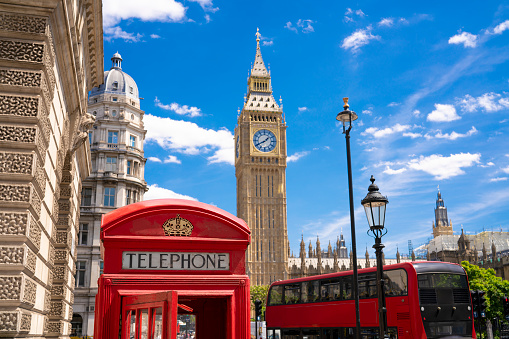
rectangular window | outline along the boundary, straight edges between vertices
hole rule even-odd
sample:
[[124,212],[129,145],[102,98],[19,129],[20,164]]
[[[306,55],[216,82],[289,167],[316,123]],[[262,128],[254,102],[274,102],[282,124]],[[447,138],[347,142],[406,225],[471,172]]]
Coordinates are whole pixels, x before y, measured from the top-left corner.
[[269,292],[268,304],[272,306],[273,305],[281,305],[283,301],[282,299],[283,295],[283,285],[274,285],[276,286],[272,286]]
[[132,173],[132,161],[127,161],[127,175],[131,175]]
[[78,245],[87,245],[88,241],[88,223],[82,223],[80,224],[79,224],[78,243]]
[[108,131],[108,143],[113,144],[118,144],[118,131]]
[[112,99],[115,103],[118,99],[116,97],[113,97]]
[[92,188],[83,188],[82,191],[82,196],[81,205],[84,206],[91,206],[92,202]]
[[271,226],[271,225],[270,210],[266,211],[268,212],[268,228],[272,227]]
[[139,176],[138,169],[139,171],[139,163],[137,162],[133,162],[133,167],[134,165],[133,171],[133,175],[135,176]]
[[86,266],[86,261],[77,261],[76,264],[76,275],[75,277],[76,287],[85,287]]
[[319,301],[320,295],[320,290],[319,281],[307,281],[302,283],[301,296],[302,303],[303,302],[315,302]]
[[134,190],[133,189],[132,194],[133,198],[132,199],[133,203],[138,202],[138,192]]
[[353,279],[353,276],[347,276],[342,278],[342,283],[341,300],[348,300],[353,298],[352,295],[353,287],[352,283]]
[[114,207],[115,205],[115,188],[113,187],[105,187],[104,190],[104,206]]
[[132,190],[128,189],[126,191],[126,205],[129,205],[131,202],[131,191]]
[[276,211],[272,210],[272,228],[274,228],[275,224],[275,215],[274,217],[275,212]]
[[258,177],[256,174],[255,179],[255,196],[258,197]]
[[324,301],[340,300],[340,279],[338,278],[333,278],[335,279],[331,279],[323,280],[321,282],[321,300]]
[[106,160],[106,171],[115,172],[117,171],[117,158],[115,157],[107,157]]
[[296,283],[294,284],[290,284],[284,285],[284,294],[285,304],[295,304],[300,302],[300,291],[301,285],[300,283]]
[[136,137],[132,135],[130,135],[130,146],[132,147],[136,147]]
[[394,270],[384,271],[384,275],[385,281],[384,289],[386,296],[397,296],[406,295],[407,293],[408,280],[406,271],[402,269],[398,269]]

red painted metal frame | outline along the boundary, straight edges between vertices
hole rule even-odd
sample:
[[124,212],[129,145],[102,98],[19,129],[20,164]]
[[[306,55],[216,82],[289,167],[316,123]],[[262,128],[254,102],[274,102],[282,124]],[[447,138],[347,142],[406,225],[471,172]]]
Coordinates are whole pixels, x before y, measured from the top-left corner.
[[[355,310],[354,299],[344,301],[333,301],[304,304],[267,306],[265,316],[268,328],[333,327],[355,327]],[[389,270],[401,268],[407,272],[408,278],[408,296],[386,297],[387,321],[389,327],[397,327],[401,330],[397,337],[407,339],[426,338],[424,327],[420,313],[417,276],[414,266],[410,262],[384,266],[384,270]],[[376,297],[371,299],[361,299],[359,304],[361,327],[378,327],[378,301]],[[343,272],[327,274],[316,276],[275,282],[271,285],[282,285],[292,282],[297,282],[352,275],[352,270]],[[359,274],[371,272],[376,272],[376,267],[359,270]],[[410,319],[399,319],[398,314],[409,313]],[[473,330],[473,338],[475,338],[475,331]]]
[[[101,254],[104,261],[104,271],[99,280],[99,287],[96,299],[94,339],[109,339],[118,336],[121,311],[122,297],[169,291],[176,291],[179,296],[197,298],[225,298],[227,302],[226,324],[227,338],[250,339],[250,304],[249,281],[245,271],[245,252],[250,241],[250,230],[244,221],[216,207],[194,201],[170,199],[139,202],[120,208],[103,216],[101,230]],[[123,251],[228,253],[230,257],[230,270],[218,271],[190,271],[132,270],[122,269],[122,255]],[[191,222],[194,227],[190,237],[165,236],[161,224],[178,214]]]

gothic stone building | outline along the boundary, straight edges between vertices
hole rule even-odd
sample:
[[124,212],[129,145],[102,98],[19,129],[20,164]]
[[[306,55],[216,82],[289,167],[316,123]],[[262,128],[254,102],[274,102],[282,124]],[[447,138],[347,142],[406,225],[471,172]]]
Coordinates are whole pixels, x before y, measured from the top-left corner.
[[0,5],[0,243],[3,254],[0,258],[0,336],[15,338],[67,338],[71,328],[70,322],[73,312],[74,278],[81,184],[91,171],[90,148],[87,141],[89,128],[93,123],[93,117],[87,114],[87,92],[103,82],[102,7],[101,0],[51,1],[3,0]]

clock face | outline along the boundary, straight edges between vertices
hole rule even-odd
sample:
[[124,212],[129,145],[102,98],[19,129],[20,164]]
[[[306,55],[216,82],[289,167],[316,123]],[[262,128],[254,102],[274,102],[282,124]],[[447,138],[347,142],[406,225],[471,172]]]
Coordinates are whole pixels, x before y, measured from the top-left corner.
[[259,129],[261,130],[256,131],[253,137],[253,143],[256,149],[262,152],[269,152],[273,150],[276,146],[277,142],[276,137],[272,131],[264,129]]
[[239,155],[239,151],[240,145],[239,140],[239,136],[237,136],[236,141],[236,156],[238,159]]

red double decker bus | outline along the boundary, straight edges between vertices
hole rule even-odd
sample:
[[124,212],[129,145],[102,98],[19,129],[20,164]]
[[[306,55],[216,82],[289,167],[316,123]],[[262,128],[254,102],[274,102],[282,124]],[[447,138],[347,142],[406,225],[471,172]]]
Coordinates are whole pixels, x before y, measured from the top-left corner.
[[[460,265],[440,262],[413,262],[384,266],[384,271],[388,332],[390,338],[408,339],[425,338],[476,338],[468,281],[465,271]],[[353,296],[353,271],[336,273],[275,282],[270,287],[265,315],[268,339],[292,339],[296,338],[323,339],[355,338],[355,304]],[[361,338],[378,338],[378,305],[376,279],[376,267],[358,270]]]

